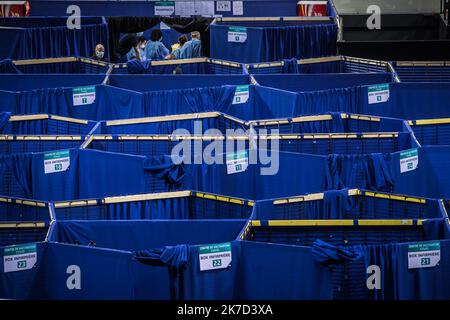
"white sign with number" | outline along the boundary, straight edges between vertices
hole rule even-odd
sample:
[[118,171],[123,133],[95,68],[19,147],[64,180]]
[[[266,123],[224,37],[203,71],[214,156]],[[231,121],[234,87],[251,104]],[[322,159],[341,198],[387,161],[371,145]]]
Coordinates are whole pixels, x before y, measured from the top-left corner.
[[389,84],[378,84],[380,85],[376,85],[370,86],[368,88],[368,100],[369,104],[381,103],[386,102],[389,100],[390,93]]
[[232,104],[242,104],[247,102],[249,98],[249,85],[242,85],[240,86],[236,86],[235,94],[233,100]]
[[242,151],[234,153],[228,154],[226,156],[227,171],[227,174],[233,174],[246,171],[248,167],[248,152],[246,151]]
[[227,242],[229,243],[213,244],[199,247],[199,255],[200,271],[214,270],[228,268],[232,261],[231,243]]
[[247,39],[247,28],[245,27],[229,27],[228,32],[228,42],[241,43],[245,43]]
[[418,155],[418,150],[416,149],[410,149],[400,153],[400,172],[402,173],[410,171],[417,169],[419,160]]
[[26,244],[22,245],[9,246],[4,248],[4,272],[10,272],[27,270],[33,268],[36,263],[37,259],[37,255],[36,244]]
[[175,11],[175,2],[171,1],[166,1],[162,2],[155,2],[154,13],[155,16],[171,16]]
[[408,269],[425,268],[434,267],[438,265],[440,261],[440,241],[435,241],[433,242],[421,242],[408,245]]
[[75,106],[86,105],[91,104],[95,102],[96,95],[95,86],[84,86],[86,87],[81,87],[73,88],[73,105]]
[[47,174],[66,171],[70,166],[70,152],[69,150],[65,150],[63,151],[58,151],[47,153],[44,154],[44,168],[45,174]]

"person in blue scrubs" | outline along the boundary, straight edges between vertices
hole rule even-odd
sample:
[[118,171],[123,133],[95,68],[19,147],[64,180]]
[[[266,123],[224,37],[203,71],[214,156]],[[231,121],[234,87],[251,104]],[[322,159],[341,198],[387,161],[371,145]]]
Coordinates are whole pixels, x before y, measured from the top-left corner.
[[165,58],[169,53],[169,51],[164,45],[161,41],[162,39],[162,34],[161,30],[157,29],[156,29],[152,31],[150,41],[148,41],[145,47],[145,56],[147,60],[161,60]]
[[[145,55],[144,48],[145,50],[146,41],[144,37],[140,37],[139,40],[138,46],[137,47],[140,53],[141,59],[141,61],[145,61],[146,60]],[[136,55],[135,50],[133,47],[127,54],[126,57],[128,62],[129,61],[135,59],[137,59]]]
[[185,59],[201,57],[202,55],[202,49],[201,45],[200,34],[198,31],[195,31],[191,33],[191,40],[185,43],[183,47],[181,48],[180,53],[180,57],[181,59]]
[[185,43],[188,42],[188,39],[186,35],[181,35],[178,39],[178,48],[172,51],[171,56],[170,54],[170,59],[180,59],[181,55],[181,50]]

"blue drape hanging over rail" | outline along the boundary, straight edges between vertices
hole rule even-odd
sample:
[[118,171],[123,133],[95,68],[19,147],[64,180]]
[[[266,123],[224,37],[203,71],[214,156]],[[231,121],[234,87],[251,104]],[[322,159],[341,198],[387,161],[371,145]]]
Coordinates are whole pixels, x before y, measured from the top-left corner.
[[293,58],[308,58],[335,55],[336,51],[337,29],[336,25],[332,24],[296,25],[279,22],[267,25],[249,24],[248,26],[245,22],[233,23],[233,26],[246,27],[246,34],[247,38],[244,43],[234,42],[228,42],[228,34],[230,25],[222,24],[211,24],[211,57],[220,59],[245,63],[252,63],[274,61]]
[[[67,17],[16,17],[14,18],[0,18],[0,26],[5,27],[0,29],[0,58],[23,59],[32,59],[71,56],[81,56],[88,57],[92,56],[96,45],[101,43],[108,49],[108,34],[106,21],[104,17],[81,17],[81,29],[69,29],[67,26]],[[108,50],[104,53],[108,58]]]

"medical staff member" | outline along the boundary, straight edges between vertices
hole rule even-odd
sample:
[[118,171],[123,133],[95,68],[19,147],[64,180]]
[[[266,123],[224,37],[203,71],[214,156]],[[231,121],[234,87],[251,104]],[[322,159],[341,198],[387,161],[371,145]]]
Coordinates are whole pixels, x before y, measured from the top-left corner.
[[180,59],[181,53],[181,49],[188,40],[187,36],[185,35],[181,35],[178,39],[178,43],[174,44],[172,47],[172,51],[168,58],[169,59]]
[[[145,61],[146,60],[144,51],[145,49],[146,41],[144,37],[140,37],[139,40],[138,46],[140,53],[141,57],[141,61]],[[127,54],[127,61],[129,61],[135,59],[136,59],[136,54],[134,48],[132,48]]]
[[143,36],[143,32],[139,32],[137,33],[130,33],[126,34],[119,40],[118,53],[120,56],[122,62],[126,62],[126,58],[128,53],[130,50],[134,50],[136,58],[141,61],[141,56],[138,45],[139,43],[139,38]]
[[99,61],[106,61],[108,60],[104,57],[105,53],[105,49],[103,45],[101,44],[97,44],[95,48],[95,52],[91,59]]
[[185,43],[180,53],[180,58],[183,59],[194,58],[203,56],[202,55],[202,49],[201,45],[200,34],[198,31],[195,31],[191,33],[191,40]]
[[164,45],[161,41],[162,41],[162,34],[161,30],[157,29],[154,29],[151,34],[151,39],[147,43],[145,47],[145,56],[147,60],[161,60],[165,58],[169,53],[169,51]]

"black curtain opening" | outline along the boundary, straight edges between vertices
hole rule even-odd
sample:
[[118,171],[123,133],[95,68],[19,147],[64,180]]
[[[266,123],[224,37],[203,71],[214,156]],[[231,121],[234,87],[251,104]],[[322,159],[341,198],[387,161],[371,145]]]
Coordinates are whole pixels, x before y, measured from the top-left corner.
[[209,57],[210,53],[209,24],[214,20],[211,18],[198,17],[190,18],[185,18],[177,17],[173,18],[167,17],[135,17],[128,16],[124,17],[105,17],[108,24],[109,42],[109,47],[111,59],[111,62],[115,63],[120,62],[120,57],[117,51],[121,33],[130,33],[143,32],[155,26],[161,22],[163,22],[176,31],[182,33],[189,33],[193,31],[200,31],[201,37],[203,56]]

